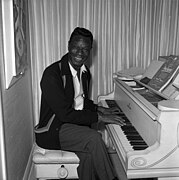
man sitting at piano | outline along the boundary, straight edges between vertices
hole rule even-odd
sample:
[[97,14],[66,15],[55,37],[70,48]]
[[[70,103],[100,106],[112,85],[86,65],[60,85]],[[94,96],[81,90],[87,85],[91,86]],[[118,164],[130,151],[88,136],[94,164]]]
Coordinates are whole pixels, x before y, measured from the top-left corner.
[[123,121],[114,113],[118,113],[118,109],[105,108],[97,106],[93,101],[88,98],[89,85],[90,81],[90,73],[88,68],[84,64],[88,59],[92,48],[93,36],[89,30],[77,27],[72,33],[68,45],[68,53],[63,56],[61,60],[54,63],[45,69],[42,77],[41,84],[42,95],[41,100],[41,106],[39,128],[42,128],[51,122],[49,130],[46,133],[36,134],[36,143],[43,148],[65,150],[75,152],[80,160],[80,164],[77,170],[78,174],[80,180],[116,180],[117,178],[108,155],[108,152],[99,132],[91,128],[91,124],[101,121],[108,123],[116,123],[122,125]]

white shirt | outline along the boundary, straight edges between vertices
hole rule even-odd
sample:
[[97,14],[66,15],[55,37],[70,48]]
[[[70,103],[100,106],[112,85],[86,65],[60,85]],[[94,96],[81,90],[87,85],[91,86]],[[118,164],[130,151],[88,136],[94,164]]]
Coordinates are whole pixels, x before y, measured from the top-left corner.
[[[75,91],[74,100],[74,106],[75,110],[81,110],[83,109],[84,101],[83,94],[83,90],[81,81],[80,79],[80,83],[78,78],[77,75],[77,71],[73,68],[71,64],[69,62],[69,66],[73,77],[74,91]],[[81,80],[81,75],[83,71],[86,71],[86,69],[84,65],[83,65],[80,70],[80,78]]]

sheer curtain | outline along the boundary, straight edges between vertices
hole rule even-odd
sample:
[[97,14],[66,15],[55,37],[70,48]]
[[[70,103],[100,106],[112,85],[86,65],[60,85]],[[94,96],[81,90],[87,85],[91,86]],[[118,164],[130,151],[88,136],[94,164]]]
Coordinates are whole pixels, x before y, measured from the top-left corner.
[[179,54],[179,0],[29,0],[29,18],[30,36],[31,58],[32,79],[34,108],[35,116],[35,124],[38,124],[40,101],[41,94],[39,85],[43,70],[50,64],[60,59],[67,51],[68,41],[70,34],[76,26],[85,27],[92,31],[95,40],[89,64],[92,75],[92,99],[96,100],[97,96],[101,94],[107,94],[113,90],[112,73],[120,70],[126,68],[137,66],[145,68],[149,64],[151,60],[157,59],[159,55]]

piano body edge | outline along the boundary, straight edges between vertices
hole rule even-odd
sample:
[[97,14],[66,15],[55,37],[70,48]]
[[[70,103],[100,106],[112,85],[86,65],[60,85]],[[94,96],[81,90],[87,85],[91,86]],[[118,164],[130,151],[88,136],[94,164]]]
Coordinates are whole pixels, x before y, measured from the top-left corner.
[[[179,179],[179,117],[179,111],[166,110],[162,110],[158,109],[151,104],[148,108],[153,107],[150,109],[154,110],[153,114],[149,113],[146,117],[151,118],[146,121],[150,121],[154,125],[156,133],[154,133],[156,137],[153,141],[149,142],[149,147],[144,150],[134,151],[130,151],[126,152],[123,148],[123,144],[120,142],[120,138],[117,134],[113,127],[115,125],[107,125],[107,130],[119,157],[126,172],[127,177],[131,179],[138,178],[158,177],[158,179],[168,179],[175,178]],[[119,106],[124,112],[125,114],[128,113],[127,105],[124,106],[120,104],[125,104],[125,98],[132,102],[140,96],[134,94],[129,88],[119,81],[115,81],[115,86],[114,91],[107,96],[98,97],[99,103],[107,99],[113,99],[117,101]],[[142,98],[137,100],[141,103],[133,103],[137,108],[135,106],[134,110],[140,110],[142,111],[141,115],[145,115],[148,111],[144,111],[145,107],[140,107],[146,102],[140,102],[143,100]],[[157,117],[155,120],[150,116],[151,114]],[[129,119],[133,115],[138,113],[134,112],[129,116]],[[149,106],[148,102],[146,106]]]

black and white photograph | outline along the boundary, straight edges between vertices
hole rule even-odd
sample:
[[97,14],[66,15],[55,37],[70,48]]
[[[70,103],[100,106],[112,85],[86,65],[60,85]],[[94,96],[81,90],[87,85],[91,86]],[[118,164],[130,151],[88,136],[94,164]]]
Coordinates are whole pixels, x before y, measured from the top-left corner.
[[179,180],[179,0],[0,0],[0,119],[0,180],[129,180]]

